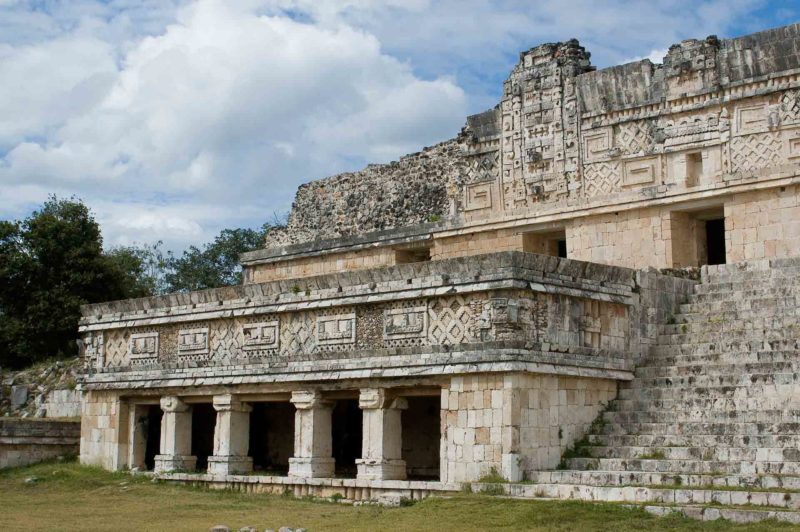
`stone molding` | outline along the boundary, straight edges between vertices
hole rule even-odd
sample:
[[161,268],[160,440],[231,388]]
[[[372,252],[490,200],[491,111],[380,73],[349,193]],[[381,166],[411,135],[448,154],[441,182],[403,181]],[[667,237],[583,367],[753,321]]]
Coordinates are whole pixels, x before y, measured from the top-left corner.
[[252,411],[252,406],[241,401],[236,395],[230,394],[225,394],[221,395],[217,395],[213,396],[213,406],[216,412],[237,412],[248,413]]
[[359,399],[359,408],[363,410],[368,409],[394,409],[403,410],[408,408],[408,403],[406,399],[401,397],[392,397],[389,391],[383,388],[364,388],[360,390]]
[[160,398],[160,405],[161,409],[165,412],[181,413],[189,411],[191,407],[187,404],[181,399],[175,396],[165,396]]
[[303,390],[301,391],[293,391],[290,400],[297,410],[325,409],[333,408],[333,402],[324,399],[321,392],[315,391],[309,391]]

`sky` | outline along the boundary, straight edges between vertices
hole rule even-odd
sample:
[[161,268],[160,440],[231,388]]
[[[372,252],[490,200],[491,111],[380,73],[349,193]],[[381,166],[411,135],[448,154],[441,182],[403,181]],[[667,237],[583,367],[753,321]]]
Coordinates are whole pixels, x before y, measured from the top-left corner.
[[600,68],[647,57],[660,63],[669,45],[687,38],[732,37],[799,21],[800,5],[794,1],[740,0],[383,0],[66,0],[0,0],[0,219],[22,219],[52,194],[83,199],[100,222],[106,247],[162,241],[174,251],[209,241],[223,228],[255,227],[288,213],[298,184],[393,159],[455,136],[468,116],[498,103],[503,82],[522,50],[547,42],[576,38],[592,53],[592,63]]

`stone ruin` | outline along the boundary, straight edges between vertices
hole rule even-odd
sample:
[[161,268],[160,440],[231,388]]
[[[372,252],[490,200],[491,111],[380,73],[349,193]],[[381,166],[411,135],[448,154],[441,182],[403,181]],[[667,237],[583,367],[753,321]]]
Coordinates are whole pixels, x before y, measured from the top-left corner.
[[797,373],[800,350],[800,24],[731,39],[687,40],[672,46],[661,65],[643,61],[597,70],[577,40],[541,45],[520,54],[497,107],[469,118],[458,137],[390,163],[300,186],[286,229],[269,234],[264,249],[242,255],[245,282],[241,286],[85,306],[80,328],[84,361],[81,461],[111,469],[135,468],[170,480],[252,491],[341,498],[356,501],[423,497],[504,480],[492,488],[511,495],[636,503],[657,514],[675,510],[700,518],[800,520],[800,405]]

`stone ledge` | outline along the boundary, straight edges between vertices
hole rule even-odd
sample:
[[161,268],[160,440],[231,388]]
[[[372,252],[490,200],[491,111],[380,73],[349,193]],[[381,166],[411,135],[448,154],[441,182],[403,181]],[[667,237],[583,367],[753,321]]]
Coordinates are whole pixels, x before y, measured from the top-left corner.
[[[325,275],[294,280],[275,281],[161,296],[103,303],[82,306],[81,331],[92,325],[104,324],[107,328],[128,326],[127,322],[175,314],[199,315],[204,312],[215,313],[240,309],[244,313],[277,312],[306,309],[325,301],[328,306],[341,305],[345,297],[355,297],[364,302],[376,301],[378,294],[387,293],[389,298],[420,297],[423,290],[431,295],[440,295],[455,289],[478,291],[497,281],[533,282],[587,291],[585,297],[603,293],[616,297],[630,295],[635,284],[635,270],[625,268],[522,252],[504,252],[400,265],[384,268]],[[299,281],[310,295],[300,292]]]
[[384,360],[371,360],[369,366],[325,368],[314,367],[298,368],[291,372],[257,373],[252,366],[235,371],[218,368],[204,368],[193,371],[167,373],[163,371],[141,372],[122,372],[104,373],[87,376],[80,387],[87,390],[139,389],[179,386],[202,386],[325,381],[349,379],[408,378],[475,373],[514,372],[518,371],[544,374],[628,380],[633,378],[632,368],[625,362],[593,367],[563,360],[559,362],[542,358],[543,352],[526,352],[518,350],[497,351],[485,357],[476,357],[472,359],[458,359],[459,353],[450,353],[439,360],[395,360],[393,366],[388,366]]

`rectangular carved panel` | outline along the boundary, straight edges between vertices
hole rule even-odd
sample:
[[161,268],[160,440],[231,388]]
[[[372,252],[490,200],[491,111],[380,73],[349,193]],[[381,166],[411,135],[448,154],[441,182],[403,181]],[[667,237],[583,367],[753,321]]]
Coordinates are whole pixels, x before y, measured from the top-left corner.
[[208,334],[208,327],[193,329],[182,329],[179,331],[178,348],[178,355],[185,356],[205,355],[209,353]]
[[608,151],[611,147],[611,129],[607,129],[594,133],[590,133],[585,136],[585,152],[587,161],[594,161],[606,157]]
[[625,186],[656,183],[659,170],[659,159],[656,157],[642,159],[625,161],[623,168],[623,185]]
[[140,363],[147,360],[155,360],[158,358],[159,342],[159,333],[155,332],[137,333],[131,334],[129,342],[128,353],[131,363]]
[[384,310],[384,327],[383,336],[384,340],[389,340],[424,337],[427,335],[427,307],[415,307],[411,308],[401,308]]
[[242,347],[244,351],[274,350],[279,348],[280,339],[279,330],[279,321],[274,321],[244,324],[242,328],[244,341]]
[[475,210],[489,208],[492,206],[492,196],[491,192],[492,184],[491,182],[486,182],[482,183],[477,183],[466,186],[466,195],[465,210]]
[[765,103],[760,104],[740,107],[736,109],[736,134],[741,134],[761,132],[766,130],[768,126],[767,113],[767,107]]
[[317,344],[321,346],[331,345],[352,344],[355,342],[356,329],[355,324],[356,317],[354,313],[348,314],[318,317],[316,321]]

